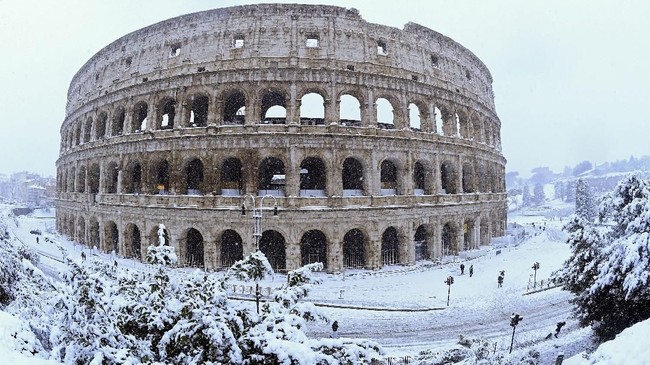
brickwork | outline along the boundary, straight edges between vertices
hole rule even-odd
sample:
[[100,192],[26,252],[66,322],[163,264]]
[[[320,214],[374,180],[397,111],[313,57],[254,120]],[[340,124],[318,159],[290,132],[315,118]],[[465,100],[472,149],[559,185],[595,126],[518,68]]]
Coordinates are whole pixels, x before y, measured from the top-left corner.
[[256,248],[253,213],[262,214],[259,245],[278,270],[291,269],[312,261],[323,261],[331,273],[350,267],[376,268],[392,264],[406,264],[488,244],[492,236],[502,236],[506,222],[505,165],[500,143],[500,122],[495,111],[489,71],[475,55],[449,38],[412,22],[399,29],[365,22],[356,10],[329,6],[266,4],[217,9],[173,18],[125,35],[98,52],[75,74],[69,89],[66,116],[61,128],[61,150],[57,165],[57,229],[76,240],[130,257],[141,258],[148,244],[157,242],[157,226],[166,225],[169,243],[179,249],[181,263],[218,270]]

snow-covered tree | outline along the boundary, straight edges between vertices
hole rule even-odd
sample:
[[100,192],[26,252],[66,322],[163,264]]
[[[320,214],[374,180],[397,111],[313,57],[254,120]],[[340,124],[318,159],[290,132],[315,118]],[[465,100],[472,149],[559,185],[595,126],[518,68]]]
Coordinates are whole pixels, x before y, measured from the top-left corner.
[[536,205],[542,205],[545,201],[546,198],[543,185],[541,183],[537,183],[534,187],[534,194],[532,199],[535,206]]
[[165,232],[166,228],[163,224],[159,224],[159,227],[157,231],[158,239],[158,245],[151,245],[147,247],[146,262],[152,264],[156,265],[173,266],[177,264],[178,260],[175,250],[174,246],[169,246],[167,240],[165,236]]
[[596,218],[598,214],[594,195],[592,190],[590,186],[583,180],[579,179],[576,184],[575,199],[575,214],[592,223]]
[[528,207],[533,205],[533,199],[529,189],[528,183],[522,187],[522,206],[527,207]]
[[606,195],[600,208],[600,220],[609,219],[614,224],[601,234],[588,227],[588,221],[576,217],[565,228],[570,234],[569,242],[572,246],[572,257],[565,265],[563,278],[567,281],[567,289],[576,294],[576,310],[582,323],[586,325],[592,325],[599,340],[607,340],[612,338],[618,333],[637,322],[650,318],[650,183],[631,175],[619,183],[613,192]]
[[562,200],[564,197],[564,189],[565,185],[563,182],[559,181],[554,183],[554,199],[558,199]]

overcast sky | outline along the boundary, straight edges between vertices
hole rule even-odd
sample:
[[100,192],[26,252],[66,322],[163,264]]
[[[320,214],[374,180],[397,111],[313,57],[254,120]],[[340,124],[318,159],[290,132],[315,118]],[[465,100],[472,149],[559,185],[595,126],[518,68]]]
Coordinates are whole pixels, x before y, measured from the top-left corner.
[[[304,1],[298,3],[318,3],[357,8],[366,21],[402,28],[410,20],[435,30],[459,42],[479,57],[492,72],[497,114],[500,118],[503,153],[508,161],[507,169],[528,176],[533,167],[546,166],[557,172],[586,159],[596,163],[650,154],[650,42],[650,5],[646,1],[556,0],[536,1],[390,0]],[[37,1],[31,0],[0,0],[0,109],[0,174],[26,170],[53,176],[59,151],[60,126],[64,119],[67,89],[74,74],[93,54],[116,39],[132,31],[178,15],[214,8],[251,3],[243,1],[117,0],[106,1],[78,0]]]

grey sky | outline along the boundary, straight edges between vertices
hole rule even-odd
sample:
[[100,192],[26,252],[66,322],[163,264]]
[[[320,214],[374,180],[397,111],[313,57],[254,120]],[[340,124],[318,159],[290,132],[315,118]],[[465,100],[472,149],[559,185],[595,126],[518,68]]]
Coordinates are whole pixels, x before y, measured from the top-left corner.
[[[591,1],[413,0],[314,1],[304,0],[299,3],[318,3],[358,8],[364,20],[401,28],[409,21],[419,23],[452,38],[472,51],[487,65],[493,76],[497,112],[500,118],[503,152],[508,161],[507,170],[527,175],[533,167],[547,166],[556,172],[586,159],[595,163],[649,154],[650,118],[647,106],[650,102],[650,4],[644,1]],[[21,0],[0,0],[0,42],[3,52],[0,62],[0,173],[26,170],[54,176],[59,147],[59,128],[64,118],[67,88],[74,73],[96,52],[114,40],[132,31],[174,16],[214,8],[253,3],[249,1],[228,1],[114,0],[110,1],[70,0],[47,1]]]

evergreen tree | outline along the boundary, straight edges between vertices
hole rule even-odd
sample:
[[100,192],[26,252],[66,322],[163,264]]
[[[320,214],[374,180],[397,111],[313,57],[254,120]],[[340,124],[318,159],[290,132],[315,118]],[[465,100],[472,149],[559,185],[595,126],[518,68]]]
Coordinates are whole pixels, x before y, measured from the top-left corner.
[[542,205],[545,201],[546,198],[543,186],[541,183],[537,183],[534,187],[534,192],[533,201],[535,205]]
[[575,197],[575,214],[588,221],[593,222],[596,218],[598,214],[594,196],[593,192],[590,186],[583,180],[579,179],[576,184]]
[[564,188],[565,184],[563,182],[559,181],[554,184],[554,199],[556,199],[563,200],[564,196]]
[[576,182],[572,180],[571,181],[567,181],[564,191],[565,193],[565,197],[564,201],[567,202],[575,202],[575,190]]
[[522,206],[527,207],[532,206],[533,204],[532,196],[531,195],[529,190],[529,186],[527,184],[523,186],[522,191],[523,189],[522,195],[523,193],[522,200]]

